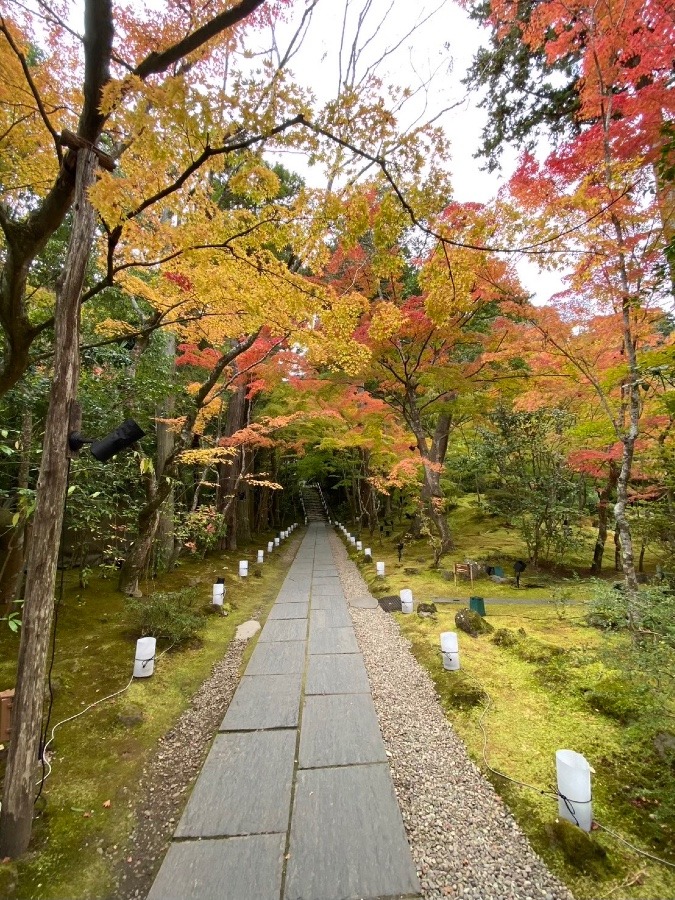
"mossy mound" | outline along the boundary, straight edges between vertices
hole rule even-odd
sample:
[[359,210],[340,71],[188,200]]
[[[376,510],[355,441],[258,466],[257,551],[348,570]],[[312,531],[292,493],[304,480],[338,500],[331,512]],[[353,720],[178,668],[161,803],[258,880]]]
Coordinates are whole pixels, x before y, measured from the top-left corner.
[[516,632],[506,628],[498,628],[495,632],[492,638],[493,643],[499,646],[509,648],[515,646],[520,642],[521,638]]
[[391,586],[385,578],[377,577],[372,581],[370,582],[369,587],[371,594],[376,595],[388,595],[391,591]]
[[593,689],[585,693],[585,699],[593,708],[610,717],[624,723],[635,721],[640,718],[645,706],[645,698],[639,694],[633,686],[617,677],[610,677],[601,680]]
[[611,874],[612,867],[606,850],[595,841],[590,835],[571,823],[564,820],[560,820],[554,823],[545,825],[545,831],[552,847],[561,851],[568,863],[573,867],[583,873],[598,879],[608,878]]
[[494,632],[494,627],[476,612],[467,608],[463,608],[456,613],[455,618],[455,623],[458,628],[473,637],[477,637],[481,634],[486,634]]
[[454,673],[447,673],[450,677],[445,680],[443,686],[443,696],[447,705],[464,709],[468,709],[478,705],[482,702],[484,695],[482,689],[473,681],[461,674]]
[[519,657],[528,662],[535,663],[545,663],[557,657],[564,655],[566,651],[562,647],[544,642],[531,637],[527,637],[518,641],[515,647],[515,651]]
[[417,612],[418,616],[423,617],[435,617],[438,611],[435,603],[431,602],[426,602],[422,603],[419,603],[417,607]]

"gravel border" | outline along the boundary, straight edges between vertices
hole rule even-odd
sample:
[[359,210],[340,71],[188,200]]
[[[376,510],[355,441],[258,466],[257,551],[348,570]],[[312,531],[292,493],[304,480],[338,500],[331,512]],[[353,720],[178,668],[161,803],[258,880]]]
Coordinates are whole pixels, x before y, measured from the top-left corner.
[[[420,879],[423,898],[474,898],[478,900],[574,900],[570,891],[554,876],[533,849],[499,796],[469,757],[467,749],[446,718],[429,675],[411,654],[409,641],[402,637],[396,621],[380,609],[365,610],[350,608],[357,640],[363,655],[406,831]],[[368,594],[367,586],[336,533],[331,533],[331,547],[347,600]]]

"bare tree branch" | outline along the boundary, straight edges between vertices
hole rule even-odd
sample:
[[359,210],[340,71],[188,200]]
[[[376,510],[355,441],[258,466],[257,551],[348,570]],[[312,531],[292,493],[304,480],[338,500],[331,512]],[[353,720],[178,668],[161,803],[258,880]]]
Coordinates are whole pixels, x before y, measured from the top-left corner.
[[143,80],[151,75],[164,72],[174,63],[179,61],[225,30],[239,23],[263,4],[266,0],[242,0],[237,5],[226,10],[209,21],[199,28],[168,48],[160,52],[152,51],[132,72]]

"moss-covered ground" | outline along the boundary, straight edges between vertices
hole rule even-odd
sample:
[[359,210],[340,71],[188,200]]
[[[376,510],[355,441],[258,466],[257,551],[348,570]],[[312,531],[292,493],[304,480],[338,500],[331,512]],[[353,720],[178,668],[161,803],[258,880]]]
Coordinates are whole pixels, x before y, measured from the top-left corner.
[[[394,613],[403,633],[411,640],[414,654],[431,675],[450,721],[465,741],[470,754],[508,804],[536,850],[579,898],[594,900],[601,897],[664,900],[675,897],[675,870],[636,854],[608,834],[593,830],[590,841],[579,842],[579,829],[559,826],[556,799],[508,781],[488,769],[485,760],[497,771],[544,791],[555,787],[555,750],[566,748],[581,752],[593,766],[593,813],[596,820],[646,851],[675,861],[675,740],[672,723],[675,703],[666,710],[652,706],[648,685],[626,673],[623,662],[631,651],[627,634],[601,631],[586,624],[587,601],[595,587],[583,574],[593,549],[590,539],[585,560],[582,554],[556,569],[527,570],[520,589],[511,584],[495,584],[484,576],[471,585],[468,579],[454,583],[451,564],[470,558],[505,566],[505,575],[512,575],[512,561],[527,556],[515,532],[478,513],[470,502],[461,504],[451,517],[457,549],[442,561],[441,570],[431,569],[432,553],[425,541],[406,543],[400,564],[395,550],[401,534],[395,527],[389,538],[372,538],[373,564],[365,564],[362,554],[349,550],[376,597],[398,593],[402,587],[411,588],[416,602],[459,597],[459,602],[438,605],[434,619]],[[487,620],[496,631],[476,639],[459,632],[461,672],[443,670],[439,633],[456,629],[454,617],[472,595],[494,598],[487,606]],[[613,547],[607,546],[608,579],[614,580]],[[375,561],[385,561],[386,578],[375,577]]]
[[[202,561],[183,560],[177,571],[142,586],[145,593],[194,587],[200,601],[208,608],[215,576],[224,576],[232,612],[227,616],[207,615],[199,637],[183,648],[174,648],[157,660],[153,677],[134,681],[123,695],[104,703],[56,730],[52,773],[37,804],[38,813],[29,852],[20,862],[0,864],[0,898],[52,900],[112,897],[115,849],[123,847],[134,826],[133,811],[134,788],[144,767],[151,764],[156,741],[172,727],[214,665],[224,655],[238,624],[252,617],[265,618],[279,590],[289,564],[283,559],[301,539],[297,533],[260,567],[253,565],[258,547],[266,547],[267,537],[241,551],[219,554]],[[124,599],[116,590],[114,581],[93,576],[86,590],[79,586],[77,573],[67,573],[60,608],[52,679],[55,697],[51,720],[52,726],[96,700],[123,688],[130,680],[138,635],[130,627]],[[19,639],[4,627],[0,631],[0,690],[14,685]],[[238,579],[238,560],[249,558],[251,574],[247,580]],[[119,720],[126,714],[141,721],[128,725]],[[7,753],[0,752],[0,775]],[[159,641],[158,654],[166,647]]]

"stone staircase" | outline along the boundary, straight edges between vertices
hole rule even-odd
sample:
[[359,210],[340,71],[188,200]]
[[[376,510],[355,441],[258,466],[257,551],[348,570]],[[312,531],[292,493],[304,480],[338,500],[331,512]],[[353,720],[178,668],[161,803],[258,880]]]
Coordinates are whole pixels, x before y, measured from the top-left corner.
[[305,485],[301,490],[301,495],[304,507],[305,513],[309,523],[316,522],[326,522],[328,518],[319,488],[313,485]]

